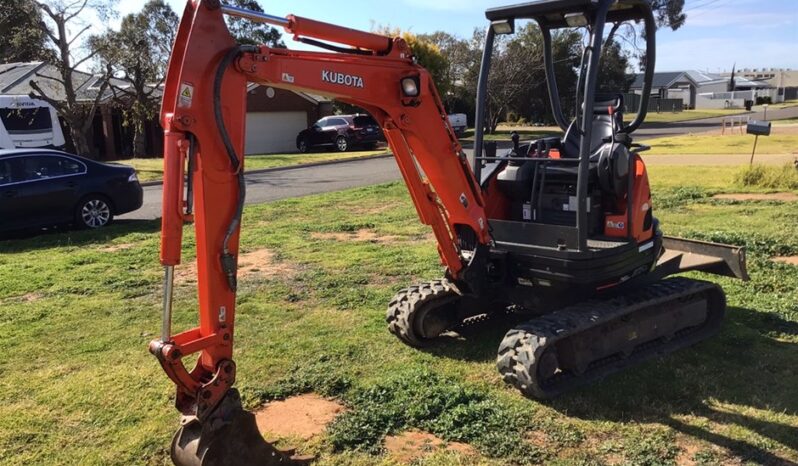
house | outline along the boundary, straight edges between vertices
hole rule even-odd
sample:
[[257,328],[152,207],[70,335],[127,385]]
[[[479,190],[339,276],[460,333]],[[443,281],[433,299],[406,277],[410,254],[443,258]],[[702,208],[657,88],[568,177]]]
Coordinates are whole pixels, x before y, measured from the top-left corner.
[[[794,100],[798,99],[798,70],[778,68],[780,69],[772,68],[750,69],[745,68],[736,72],[736,75],[744,77],[749,80],[754,80],[766,83],[775,88],[779,97],[773,100],[774,102],[786,100]],[[721,73],[726,77],[731,73]]]
[[[331,101],[323,97],[250,83],[247,89],[247,130],[245,154],[291,152],[296,150],[295,142],[297,134],[320,118],[333,113]],[[132,153],[133,139],[132,129],[124,124],[123,110],[114,98],[114,93],[107,87],[99,99],[98,109],[95,116],[90,143],[93,153],[101,160],[114,160],[131,157]],[[64,89],[58,81],[60,77],[55,67],[43,62],[0,64],[0,94],[17,95],[27,95],[33,91],[29,82],[34,79],[47,94],[57,100],[65,99]],[[77,100],[89,104],[97,98],[103,83],[99,76],[76,70],[72,77],[76,85]],[[153,155],[162,155],[162,131],[156,115],[145,127],[147,153]],[[120,88],[127,86],[126,82],[111,78],[114,86]]]
[[245,154],[258,154],[288,152],[296,151],[296,138],[299,132],[307,128],[320,118],[333,114],[332,101],[324,97],[301,92],[297,92],[251,83],[248,87],[247,104]]
[[[770,96],[775,102],[776,92],[773,86],[765,82],[748,79],[743,76],[735,76],[735,88],[733,92],[728,91],[730,76],[702,72],[693,70],[670,72],[654,72],[651,95],[655,99],[677,99],[682,101],[685,108],[716,108],[744,106],[744,100],[754,100],[758,97]],[[630,88],[631,92],[638,94],[642,93],[643,73],[637,73]]]

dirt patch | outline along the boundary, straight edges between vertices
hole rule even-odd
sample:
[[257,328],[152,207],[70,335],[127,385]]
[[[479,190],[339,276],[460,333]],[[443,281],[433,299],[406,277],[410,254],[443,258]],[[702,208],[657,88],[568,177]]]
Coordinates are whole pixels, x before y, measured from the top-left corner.
[[457,452],[470,456],[477,454],[477,451],[471,446],[467,444],[458,442],[446,442],[434,435],[430,433],[415,430],[411,430],[392,436],[387,436],[384,442],[385,448],[393,458],[404,463],[410,463],[429,454],[439,450],[445,450]]
[[98,249],[103,252],[115,252],[129,249],[135,246],[135,243],[121,243],[119,244],[114,244],[102,247],[102,248]]
[[402,238],[395,235],[379,235],[372,230],[366,229],[360,229],[354,232],[341,232],[319,233],[312,233],[311,236],[313,239],[332,240],[346,242],[367,242],[385,244],[397,243]]
[[682,438],[677,439],[677,444],[679,448],[679,453],[675,459],[677,466],[696,466],[695,456],[701,449],[700,445],[692,441]]
[[[240,254],[238,260],[238,269],[237,276],[239,279],[247,277],[256,276],[262,278],[267,278],[292,276],[296,271],[296,267],[291,264],[276,261],[274,253],[267,249],[259,249],[254,251]],[[179,284],[196,283],[197,279],[197,268],[196,261],[175,267],[175,283]]]
[[776,201],[789,202],[798,201],[798,194],[786,192],[780,193],[746,193],[718,194],[712,197],[718,199],[741,201]]
[[542,448],[546,448],[550,443],[547,433],[537,430],[528,432],[525,436],[526,440],[535,446]]
[[779,256],[781,257],[776,257],[772,258],[772,260],[778,262],[798,266],[798,256]]
[[275,436],[285,438],[298,438],[307,440],[323,432],[336,416],[344,410],[344,406],[334,401],[328,400],[312,393],[293,397],[280,401],[270,402],[263,407],[255,411],[256,421],[260,432],[267,438]]

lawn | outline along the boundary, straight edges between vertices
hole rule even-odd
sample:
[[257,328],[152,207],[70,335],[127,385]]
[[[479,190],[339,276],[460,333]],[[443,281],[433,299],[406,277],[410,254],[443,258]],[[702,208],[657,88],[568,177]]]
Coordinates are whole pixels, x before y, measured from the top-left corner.
[[[335,160],[366,157],[384,153],[385,150],[369,151],[336,152],[276,154],[256,155],[246,155],[245,160],[245,170],[254,170],[320,162]],[[126,164],[136,168],[140,181],[151,181],[163,179],[163,158],[137,158],[114,161],[114,163]]]
[[[690,134],[677,136],[647,139],[643,143],[652,147],[651,151],[645,152],[646,155],[669,154],[727,154],[746,153],[750,154],[754,143],[754,136],[746,134],[740,135],[722,135],[715,133],[705,134]],[[798,152],[798,133],[793,126],[774,126],[772,134],[766,137],[758,138],[756,154],[788,154]]]
[[[773,254],[798,254],[798,203],[715,201],[709,195],[727,184],[723,174],[658,167],[651,172],[661,226],[667,233],[749,245],[750,283],[708,276],[726,288],[730,309],[721,333],[704,344],[643,365],[547,403],[528,400],[502,383],[494,366],[495,350],[507,326],[499,323],[479,333],[420,351],[405,346],[387,332],[383,312],[392,295],[402,286],[440,276],[439,262],[428,228],[420,224],[403,185],[396,183],[246,207],[242,240],[243,254],[268,249],[280,273],[269,273],[269,263],[240,280],[238,299],[236,358],[240,374],[237,384],[249,409],[274,398],[310,391],[340,400],[349,407],[321,438],[296,442],[303,452],[317,454],[322,465],[396,465],[381,450],[382,435],[411,428],[423,429],[443,438],[470,443],[480,454],[467,457],[455,452],[438,453],[416,464],[440,466],[460,464],[657,465],[794,464],[798,453],[798,267],[768,261]],[[172,405],[173,387],[145,346],[159,332],[161,267],[157,263],[159,221],[120,221],[103,231],[58,233],[0,243],[0,352],[0,464],[168,464],[168,443],[179,418]],[[196,319],[194,286],[179,281],[175,294],[175,330],[192,326]],[[183,261],[192,262],[194,239],[188,227]]]

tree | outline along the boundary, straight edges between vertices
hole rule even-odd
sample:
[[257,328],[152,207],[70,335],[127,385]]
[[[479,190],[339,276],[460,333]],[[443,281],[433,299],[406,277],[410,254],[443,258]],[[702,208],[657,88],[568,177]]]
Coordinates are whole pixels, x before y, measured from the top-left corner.
[[[87,136],[93,124],[94,116],[101,100],[107,89],[110,69],[103,70],[97,81],[99,85],[94,98],[79,99],[77,91],[85,83],[85,79],[81,79],[82,74],[76,71],[83,65],[94,59],[99,50],[89,50],[83,47],[84,43],[81,38],[92,26],[89,18],[95,16],[101,19],[108,17],[109,8],[106,3],[96,0],[78,0],[66,3],[60,0],[36,1],[43,18],[36,26],[47,37],[49,46],[54,50],[50,62],[57,71],[54,75],[37,73],[30,83],[32,90],[30,96],[47,102],[54,107],[67,124],[70,136],[76,151],[84,155],[94,155]],[[72,29],[78,32],[71,33]]]
[[443,96],[447,94],[451,86],[449,74],[449,64],[446,58],[441,52],[440,48],[425,35],[417,35],[409,32],[382,26],[377,28],[374,32],[390,37],[401,37],[409,46],[417,62],[429,72],[440,95]]
[[450,113],[467,113],[473,117],[475,91],[466,87],[466,81],[470,82],[468,75],[478,68],[481,56],[481,47],[473,47],[470,42],[443,31],[437,31],[433,33],[418,35],[418,39],[434,44],[437,48],[448,66],[441,71],[441,81],[446,83],[445,90],[440,93],[445,107]]
[[634,80],[633,74],[629,73],[629,53],[623,49],[617,41],[614,41],[605,43],[602,49],[602,54],[598,77],[597,92],[610,93],[616,94],[628,92],[629,88]]
[[[276,29],[264,23],[257,23],[246,19],[228,16],[226,16],[226,22],[229,30],[239,43],[250,45],[268,45],[272,47],[286,48],[281,38],[281,33]],[[235,6],[259,12],[265,12],[256,0],[233,0],[229,3]]]
[[109,85],[115,100],[123,110],[124,125],[133,127],[133,156],[142,156],[146,154],[146,124],[157,114],[160,100],[159,86],[163,83],[179,19],[173,10],[162,0],[150,0],[139,13],[131,14],[123,18],[119,31],[108,31],[104,35],[91,37],[89,42],[91,47],[100,51],[99,55],[104,63],[110,65],[114,76],[119,82],[111,81]]
[[19,62],[26,62],[47,59],[47,51],[45,47],[46,37],[43,31],[37,26],[41,21],[41,15],[34,0],[5,0],[0,11],[0,56],[0,63]]

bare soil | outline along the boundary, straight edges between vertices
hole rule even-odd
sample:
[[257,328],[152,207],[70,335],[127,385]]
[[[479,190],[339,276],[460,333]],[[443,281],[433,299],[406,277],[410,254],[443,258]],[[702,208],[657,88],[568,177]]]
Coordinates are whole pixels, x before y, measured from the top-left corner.
[[334,401],[328,400],[316,394],[311,393],[284,399],[286,400],[270,402],[254,412],[260,433],[266,438],[274,437],[283,438],[296,438],[307,440],[322,433],[338,414],[345,410],[344,406]]
[[313,239],[332,240],[346,242],[354,241],[357,242],[367,242],[385,244],[390,244],[398,242],[401,238],[401,237],[393,235],[379,235],[372,230],[366,229],[360,229],[355,232],[341,232],[319,233],[312,233],[311,236]]
[[[275,259],[273,252],[267,249],[259,249],[254,251],[240,254],[238,260],[238,279],[242,278],[256,276],[262,278],[267,278],[291,276],[296,272],[296,267],[291,264],[279,262]],[[175,283],[179,284],[196,283],[197,278],[197,268],[196,261],[191,262],[175,268]]]
[[798,256],[783,256],[779,257],[774,257],[772,260],[783,263],[798,266]]
[[712,198],[719,199],[742,201],[747,201],[770,200],[788,202],[798,201],[798,195],[794,193],[783,192],[781,193],[743,193],[721,194],[717,194]]
[[476,455],[477,451],[471,446],[467,444],[458,442],[446,442],[431,433],[415,430],[409,430],[396,435],[386,437],[384,443],[386,449],[393,458],[403,463],[410,463],[416,460],[439,450],[447,450],[461,453],[468,456]]

